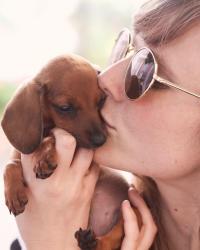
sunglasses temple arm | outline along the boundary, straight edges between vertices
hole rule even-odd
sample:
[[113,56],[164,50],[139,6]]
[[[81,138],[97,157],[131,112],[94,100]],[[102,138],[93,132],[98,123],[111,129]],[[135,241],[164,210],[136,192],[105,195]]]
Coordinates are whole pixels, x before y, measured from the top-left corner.
[[177,85],[158,76],[156,75],[154,75],[154,79],[159,82],[170,87],[173,87],[174,88],[182,91],[198,98],[200,98],[200,95],[196,94],[185,89],[180,87]]

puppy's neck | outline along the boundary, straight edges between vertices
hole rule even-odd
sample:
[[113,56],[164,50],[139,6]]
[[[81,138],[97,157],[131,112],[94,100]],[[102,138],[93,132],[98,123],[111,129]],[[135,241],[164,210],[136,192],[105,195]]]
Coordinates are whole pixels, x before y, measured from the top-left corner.
[[43,133],[43,137],[46,137],[50,135],[51,128],[52,130],[55,126],[55,125],[52,120],[44,117],[43,119],[44,119],[43,123],[44,125]]

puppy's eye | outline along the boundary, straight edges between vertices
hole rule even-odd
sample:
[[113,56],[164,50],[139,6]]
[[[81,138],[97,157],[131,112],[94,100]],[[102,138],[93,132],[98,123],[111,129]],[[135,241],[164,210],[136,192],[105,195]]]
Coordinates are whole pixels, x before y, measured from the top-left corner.
[[54,104],[52,104],[55,110],[61,114],[74,115],[76,115],[77,111],[77,109],[74,105],[70,104],[67,104],[59,106]]
[[73,105],[70,104],[61,106],[58,107],[60,111],[70,113],[75,111],[75,107]]
[[97,105],[97,106],[99,110],[102,109],[102,108],[104,104],[106,99],[106,95],[105,95],[101,96],[101,97],[98,102]]

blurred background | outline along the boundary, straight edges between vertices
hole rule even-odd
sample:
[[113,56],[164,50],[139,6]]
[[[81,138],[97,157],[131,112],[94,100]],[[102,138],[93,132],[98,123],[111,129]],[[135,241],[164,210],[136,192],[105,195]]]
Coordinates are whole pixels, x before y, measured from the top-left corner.
[[[0,0],[0,119],[5,105],[18,85],[36,72],[52,57],[70,52],[79,54],[94,63],[99,65],[102,69],[106,67],[107,61],[116,37],[119,32],[123,27],[127,27],[131,29],[131,21],[133,13],[141,3],[141,0],[61,0]],[[10,215],[4,203],[3,186],[3,168],[10,154],[10,147],[0,127],[0,250],[8,250],[12,240],[18,236],[17,228],[15,224],[14,217]]]

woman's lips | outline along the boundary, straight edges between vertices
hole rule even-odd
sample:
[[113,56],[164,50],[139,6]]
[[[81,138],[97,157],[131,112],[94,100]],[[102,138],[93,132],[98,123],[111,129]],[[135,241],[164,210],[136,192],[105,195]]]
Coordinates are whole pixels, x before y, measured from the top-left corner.
[[110,128],[115,130],[115,127],[112,126],[108,123],[106,123],[106,126]]
[[104,116],[103,118],[103,122],[104,120],[105,124],[107,127],[115,130],[116,128],[109,123],[105,118]]

